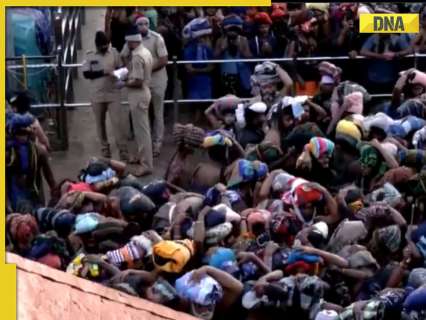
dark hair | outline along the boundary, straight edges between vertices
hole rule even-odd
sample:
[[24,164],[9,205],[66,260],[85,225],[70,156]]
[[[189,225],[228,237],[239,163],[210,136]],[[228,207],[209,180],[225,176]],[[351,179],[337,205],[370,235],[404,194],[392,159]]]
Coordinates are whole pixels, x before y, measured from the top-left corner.
[[104,46],[109,44],[109,39],[105,32],[103,31],[97,31],[95,37],[95,45],[98,47]]
[[31,105],[31,99],[29,93],[26,91],[18,91],[9,101],[12,106],[12,107],[16,108],[18,113],[23,114],[30,111]]

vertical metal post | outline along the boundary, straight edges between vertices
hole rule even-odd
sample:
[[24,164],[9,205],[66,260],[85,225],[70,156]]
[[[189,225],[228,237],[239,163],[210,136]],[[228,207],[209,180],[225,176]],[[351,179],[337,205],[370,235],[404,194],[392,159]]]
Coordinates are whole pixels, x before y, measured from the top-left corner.
[[58,80],[58,84],[57,88],[58,94],[58,102],[60,105],[59,109],[57,113],[57,131],[60,144],[60,149],[65,151],[68,147],[68,137],[67,120],[67,116],[65,104],[66,99],[65,94],[65,71],[63,65],[64,59],[63,54],[64,44],[62,30],[62,11],[59,11],[55,17],[55,35],[56,49],[58,69],[57,68]]
[[173,55],[173,66],[172,64],[173,72],[173,123],[177,123],[179,120],[179,110],[178,97],[179,99],[177,86],[178,74],[178,70],[177,57]]
[[23,89],[26,90],[28,89],[28,81],[27,66],[27,62],[26,55],[22,55],[23,74]]
[[60,105],[59,110],[59,134],[60,144],[61,150],[68,150],[68,138],[67,115],[67,111],[65,105],[65,70],[63,66],[63,48],[58,46],[58,72],[59,102]]

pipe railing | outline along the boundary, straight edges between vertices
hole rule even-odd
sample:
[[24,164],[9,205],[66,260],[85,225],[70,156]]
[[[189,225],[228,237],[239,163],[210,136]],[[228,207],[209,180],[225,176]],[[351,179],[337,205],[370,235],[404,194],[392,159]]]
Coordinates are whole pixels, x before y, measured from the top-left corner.
[[[348,57],[350,56],[320,56],[318,57],[306,57],[284,58],[280,58],[258,59],[254,58],[246,59],[224,59],[202,60],[183,60],[169,61],[167,65],[182,64],[214,64],[223,63],[246,62],[262,62],[269,61],[278,62],[313,61],[338,60],[360,60],[371,59],[364,56]],[[413,53],[400,58],[402,59],[413,58],[426,58],[426,53]],[[64,63],[62,66],[65,68],[71,68],[82,67],[83,63]],[[27,68],[39,68],[46,67],[47,64],[34,64],[30,65],[27,65]],[[7,68],[16,69],[23,68],[22,64],[15,66],[7,66]],[[57,67],[57,64],[49,64],[48,67]]]
[[[72,90],[72,80],[73,68],[78,68],[82,66],[82,63],[75,63],[76,52],[75,47],[75,41],[80,35],[72,28],[79,25],[75,22],[79,19],[81,12],[66,13],[74,18],[74,23],[63,24],[62,15],[63,11],[58,11],[58,14],[62,21],[58,21],[57,27],[59,32],[57,41],[58,49],[61,44],[66,45],[60,47],[61,50],[57,50],[56,63],[45,63],[27,64],[25,67],[21,65],[9,65],[6,69],[39,68],[57,68],[59,77],[58,86],[59,99],[57,103],[50,103],[31,105],[35,108],[58,108],[58,135],[62,143],[62,149],[66,149],[68,145],[68,138],[66,112],[67,108],[88,107],[92,106],[90,102],[66,102],[73,100]],[[173,67],[173,79],[177,80],[178,65],[208,63],[212,64],[241,62],[254,63],[267,61],[282,62],[313,61],[323,61],[364,60],[369,59],[363,56],[357,56],[353,58],[346,56],[323,56],[319,57],[306,57],[284,58],[258,59],[218,59],[198,61],[192,60],[178,60],[175,58],[167,64]],[[164,103],[174,105],[174,121],[177,122],[179,114],[178,110],[180,104],[196,104],[212,103],[218,99],[179,99],[176,89],[171,100],[165,100]],[[403,59],[414,58],[414,66],[416,66],[418,58],[426,58],[426,54],[414,53],[401,58]],[[381,94],[372,94],[371,98],[389,98],[393,95],[386,93]],[[23,59],[19,57],[13,57],[5,60],[10,61]],[[27,57],[29,61],[41,57]],[[128,101],[122,101],[122,105],[128,105]],[[66,31],[66,24],[71,28]],[[65,32],[66,38],[63,37]],[[242,101],[250,99],[242,99]]]

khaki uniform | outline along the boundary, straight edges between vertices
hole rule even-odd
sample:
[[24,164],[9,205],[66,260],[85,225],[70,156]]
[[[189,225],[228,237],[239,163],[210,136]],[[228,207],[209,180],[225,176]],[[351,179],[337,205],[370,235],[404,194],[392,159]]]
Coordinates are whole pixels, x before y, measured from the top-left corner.
[[[103,150],[109,150],[109,144],[106,129],[106,113],[109,112],[112,129],[121,158],[126,159],[128,154],[125,130],[127,113],[120,103],[120,91],[116,87],[116,80],[111,76],[105,75],[94,79],[90,79],[90,94],[93,112],[94,112],[98,137],[101,143]],[[108,74],[118,68],[122,65],[118,51],[114,48],[110,47],[105,54],[94,51],[88,51],[86,54],[86,59],[83,65],[83,73],[87,71],[92,72],[101,72]]]
[[[152,78],[150,87],[152,96],[153,116],[154,114],[152,134],[153,133],[153,147],[158,150],[161,148],[164,132],[164,102],[168,79],[166,67],[164,67],[152,73]],[[150,30],[147,36],[142,39],[143,45],[152,53],[154,65],[160,58],[169,56],[167,50],[163,37],[160,34]]]
[[[154,148],[161,148],[164,132],[164,102],[168,79],[166,67],[165,67],[152,73],[150,86],[151,94],[151,102],[153,109],[153,114],[154,118],[153,120],[152,137]],[[153,59],[153,64],[156,64],[161,57],[167,57],[168,55],[167,49],[163,38],[159,33],[149,30],[147,36],[142,38],[142,43],[144,47],[150,51]],[[128,51],[127,43],[123,49],[124,54]]]
[[138,156],[140,159],[140,163],[144,169],[153,170],[153,161],[151,135],[149,117],[149,106],[151,99],[151,95],[149,87],[152,71],[153,61],[151,53],[141,44],[135,49],[127,55],[124,48],[122,54],[126,54],[123,58],[127,63],[127,67],[129,71],[128,80],[133,80],[137,79],[142,80],[142,88],[127,88],[128,98],[136,142],[138,149]]

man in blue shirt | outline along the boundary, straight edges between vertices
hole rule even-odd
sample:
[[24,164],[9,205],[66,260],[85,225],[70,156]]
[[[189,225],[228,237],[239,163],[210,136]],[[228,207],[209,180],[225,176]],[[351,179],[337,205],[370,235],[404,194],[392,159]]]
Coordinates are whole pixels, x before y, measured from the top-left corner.
[[[184,48],[184,60],[191,60],[200,61],[207,60],[211,60],[213,56],[213,52],[211,48],[210,35],[212,33],[212,29],[207,19],[196,19],[189,23],[188,35],[190,39]],[[187,99],[210,99],[212,96],[212,78],[211,71],[214,69],[212,64],[196,63],[194,64],[186,64],[185,66],[187,73]]]
[[369,82],[369,86],[372,92],[383,93],[390,92],[394,83],[398,77],[398,65],[395,60],[409,54],[412,49],[406,40],[407,39],[398,35],[380,34],[374,34],[368,38],[362,47],[360,54],[366,57],[372,58],[374,60],[369,61],[367,67],[368,67],[367,76]]

